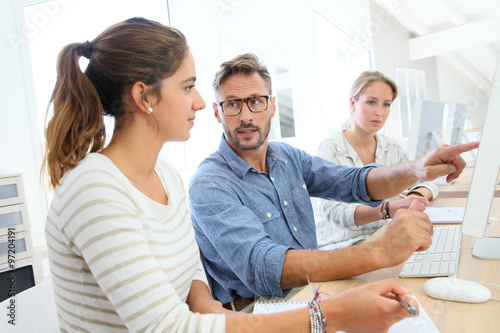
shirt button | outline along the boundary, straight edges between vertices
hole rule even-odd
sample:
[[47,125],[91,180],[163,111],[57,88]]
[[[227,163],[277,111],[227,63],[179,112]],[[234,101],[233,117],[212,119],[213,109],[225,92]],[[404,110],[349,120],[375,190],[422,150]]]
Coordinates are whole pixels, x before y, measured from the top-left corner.
[[304,184],[302,185],[303,189],[306,189],[308,187]]
[[271,179],[273,182],[275,180],[272,176]]
[[254,172],[258,172],[254,169],[250,169]]
[[289,204],[288,203],[286,200],[283,202],[285,206]]
[[273,215],[269,212],[267,212],[267,217],[271,218],[270,217]]
[[297,227],[294,226],[293,228],[296,233],[297,231]]

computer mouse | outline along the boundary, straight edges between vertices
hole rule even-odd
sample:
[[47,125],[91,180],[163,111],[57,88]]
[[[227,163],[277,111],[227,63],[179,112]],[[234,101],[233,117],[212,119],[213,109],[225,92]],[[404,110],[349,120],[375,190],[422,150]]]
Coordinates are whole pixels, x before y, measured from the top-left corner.
[[470,303],[480,303],[488,301],[491,297],[491,291],[484,286],[472,281],[449,277],[440,277],[438,278],[432,278],[425,282],[424,287],[427,294],[432,297],[437,299]]

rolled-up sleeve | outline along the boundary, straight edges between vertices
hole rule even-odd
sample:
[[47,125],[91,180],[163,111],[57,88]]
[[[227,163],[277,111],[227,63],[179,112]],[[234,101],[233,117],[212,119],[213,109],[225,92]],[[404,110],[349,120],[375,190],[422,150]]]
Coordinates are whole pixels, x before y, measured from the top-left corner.
[[311,157],[311,165],[306,178],[308,182],[307,184],[311,196],[331,200],[346,202],[355,202],[371,206],[378,206],[382,201],[372,201],[367,192],[366,185],[366,178],[371,169],[382,165],[373,163],[360,168],[334,164],[334,163],[321,158],[317,156]]

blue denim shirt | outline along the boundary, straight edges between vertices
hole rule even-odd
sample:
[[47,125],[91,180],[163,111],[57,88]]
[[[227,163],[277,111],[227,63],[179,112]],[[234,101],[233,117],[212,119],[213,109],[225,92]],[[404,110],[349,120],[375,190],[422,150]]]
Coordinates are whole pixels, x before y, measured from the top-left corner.
[[288,292],[281,289],[280,283],[286,250],[291,249],[317,249],[316,231],[310,196],[340,201],[355,202],[373,206],[379,205],[381,201],[371,201],[366,190],[365,180],[368,172],[377,165],[372,164],[359,168],[337,165],[318,157],[314,157],[285,143],[269,143],[266,159],[268,174],[257,171],[239,157],[230,147],[222,136],[219,149],[200,164],[190,181],[189,200],[191,215],[197,241],[201,251],[203,263],[211,281],[214,296],[224,304],[233,300],[237,296],[252,297],[256,294],[267,299],[285,296]]

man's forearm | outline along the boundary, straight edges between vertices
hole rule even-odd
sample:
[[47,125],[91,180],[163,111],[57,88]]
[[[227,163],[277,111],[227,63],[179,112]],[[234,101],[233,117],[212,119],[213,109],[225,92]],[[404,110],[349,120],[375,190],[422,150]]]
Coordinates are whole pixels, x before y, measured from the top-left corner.
[[386,267],[387,263],[378,248],[366,243],[342,249],[328,251],[312,250],[287,250],[281,280],[281,285],[282,289],[289,289],[302,286],[307,284],[307,277],[311,281],[320,282],[341,279],[355,276]]
[[458,177],[462,171],[466,164],[459,154],[469,151],[478,147],[479,142],[471,142],[452,146],[441,146],[416,160],[392,166],[381,167],[372,169],[368,174],[366,180],[366,186],[368,194],[373,200],[382,200],[396,195],[420,179],[429,181],[435,179],[440,176],[447,176],[446,180],[449,182]]
[[373,200],[381,200],[393,197],[405,190],[419,180],[415,175],[413,168],[413,162],[408,162],[397,165],[380,167],[371,169],[366,178],[366,186],[368,194]]
[[307,277],[311,281],[317,282],[348,278],[376,270],[401,264],[411,256],[415,251],[426,250],[432,243],[433,225],[426,214],[418,210],[418,200],[414,200],[409,209],[399,209],[388,224],[384,231],[369,242],[341,249],[328,251],[312,250],[288,250],[285,255],[280,284],[283,290],[300,286],[307,284]]

